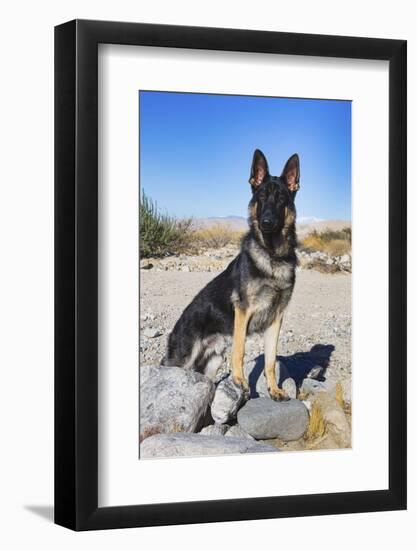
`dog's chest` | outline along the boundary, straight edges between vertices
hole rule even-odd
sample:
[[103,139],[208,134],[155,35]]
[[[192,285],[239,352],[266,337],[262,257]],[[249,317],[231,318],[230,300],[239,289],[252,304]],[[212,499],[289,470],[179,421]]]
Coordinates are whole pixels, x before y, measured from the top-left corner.
[[246,296],[249,307],[252,312],[252,318],[249,327],[249,332],[256,332],[265,330],[275,319],[284,293],[293,286],[293,271],[291,266],[281,264],[278,266],[272,266],[271,272],[275,275],[268,277],[263,277],[255,278],[247,285]]
[[270,309],[279,301],[280,289],[261,278],[257,279],[254,279],[247,285],[246,294],[248,304],[251,311],[258,312],[266,309]]

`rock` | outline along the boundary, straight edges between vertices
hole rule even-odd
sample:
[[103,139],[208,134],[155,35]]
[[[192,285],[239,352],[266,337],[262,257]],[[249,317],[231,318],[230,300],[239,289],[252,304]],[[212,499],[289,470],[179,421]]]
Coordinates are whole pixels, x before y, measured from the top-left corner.
[[218,384],[211,407],[211,414],[215,422],[220,424],[224,424],[235,417],[239,408],[244,401],[245,397],[243,390],[234,383],[230,375]]
[[342,408],[338,403],[334,395],[321,392],[317,396],[313,404],[319,407],[326,423],[326,431],[337,444],[333,448],[347,448],[351,446],[351,431],[349,423]]
[[146,383],[149,378],[151,378],[155,371],[155,370],[159,368],[152,365],[147,365],[141,365],[140,369],[139,370],[139,375],[140,387],[142,390],[142,386]]
[[300,391],[307,394],[311,394],[315,395],[319,392],[325,391],[324,392],[328,391],[328,387],[327,384],[321,381],[316,380],[312,378],[305,378],[302,383],[301,388],[300,386]]
[[317,367],[313,367],[307,375],[308,378],[317,379],[321,378],[323,375],[324,368],[320,366],[315,366]]
[[140,368],[140,436],[141,440],[156,433],[177,432],[193,432],[197,430],[206,415],[214,393],[214,385],[208,378],[197,372],[176,367],[162,367],[149,366]]
[[256,439],[266,439],[279,438],[285,441],[291,441],[296,440],[303,436],[307,428],[309,420],[309,414],[307,409],[303,403],[295,399],[283,402],[276,402],[269,398],[252,399],[242,407],[237,416],[239,425],[248,433]]
[[349,255],[348,254],[344,254],[346,255],[341,256],[340,261],[341,262],[339,263],[346,264],[350,263],[351,260]]
[[279,452],[279,449],[267,444],[260,443],[244,438],[238,438],[219,436],[211,436],[189,433],[178,433],[174,434],[161,434],[150,436],[140,444],[140,458],[208,456],[232,454],[239,454],[269,452]]
[[213,436],[224,436],[229,428],[230,427],[226,424],[219,424],[215,423],[207,426],[202,429],[199,433],[202,435]]
[[310,414],[312,407],[312,401],[310,399],[306,399],[304,400],[303,401],[304,405],[305,405],[309,412]]
[[289,377],[283,381],[281,386],[282,388],[291,399],[296,399],[297,395],[297,389],[296,384],[293,378]]
[[143,329],[143,335],[148,338],[155,338],[162,335],[162,333],[159,329],[149,328],[150,327]]
[[144,341],[141,341],[140,345],[140,349],[143,351],[149,348],[149,342],[145,341],[147,340],[142,340]]
[[[342,398],[343,402],[347,404],[351,404],[351,383],[350,379],[346,379],[342,380],[338,379],[332,379],[328,378],[326,381],[326,385],[328,388],[328,392],[332,394],[335,399]],[[343,370],[343,367],[340,368]]]
[[239,424],[237,424],[229,428],[226,433],[226,437],[243,438],[254,440],[254,438],[249,434],[243,430]]

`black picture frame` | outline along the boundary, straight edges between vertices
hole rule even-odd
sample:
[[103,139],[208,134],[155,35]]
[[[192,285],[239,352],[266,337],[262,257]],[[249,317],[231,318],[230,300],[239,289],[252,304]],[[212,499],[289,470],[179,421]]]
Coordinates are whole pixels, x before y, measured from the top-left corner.
[[[318,515],[406,509],[406,134],[406,40],[396,40],[241,30],[79,20],[74,20],[55,27],[55,523],[76,530],[85,530]],[[269,497],[111,507],[98,507],[98,313],[98,50],[98,45],[103,43],[345,58],[384,60],[389,61],[389,488],[385,490]]]

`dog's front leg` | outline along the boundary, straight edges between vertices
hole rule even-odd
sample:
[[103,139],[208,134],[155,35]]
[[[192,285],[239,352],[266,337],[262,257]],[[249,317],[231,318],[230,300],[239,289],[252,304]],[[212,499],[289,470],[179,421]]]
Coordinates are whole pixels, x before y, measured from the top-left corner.
[[281,401],[289,399],[285,391],[279,388],[276,379],[276,358],[278,342],[283,317],[283,313],[279,313],[277,317],[271,325],[267,329],[264,334],[264,348],[265,370],[265,374],[269,393],[272,399]]
[[249,309],[242,309],[237,306],[234,311],[234,325],[232,349],[231,363],[232,365],[232,375],[233,381],[245,391],[245,393],[249,393],[249,386],[247,381],[245,378],[243,370],[243,362],[245,350],[245,343],[248,324],[250,317],[250,313]]

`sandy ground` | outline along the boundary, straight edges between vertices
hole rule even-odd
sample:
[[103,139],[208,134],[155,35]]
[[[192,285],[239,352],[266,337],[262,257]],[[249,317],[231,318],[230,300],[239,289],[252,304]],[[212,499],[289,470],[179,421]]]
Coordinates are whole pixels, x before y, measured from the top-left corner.
[[[286,312],[280,337],[278,352],[284,359],[296,378],[300,370],[307,369],[316,364],[326,368],[325,378],[336,381],[350,379],[351,375],[351,275],[346,273],[330,274],[302,270],[297,273],[297,279],[292,300]],[[203,286],[214,277],[217,273],[203,272],[193,272],[141,270],[140,274],[141,316],[141,347],[140,354],[141,364],[159,364],[164,353],[167,336],[183,310]],[[252,336],[247,343],[245,360],[253,359],[263,353],[263,342],[261,336]],[[155,337],[144,336],[144,329],[152,330],[157,329],[160,335]]]

